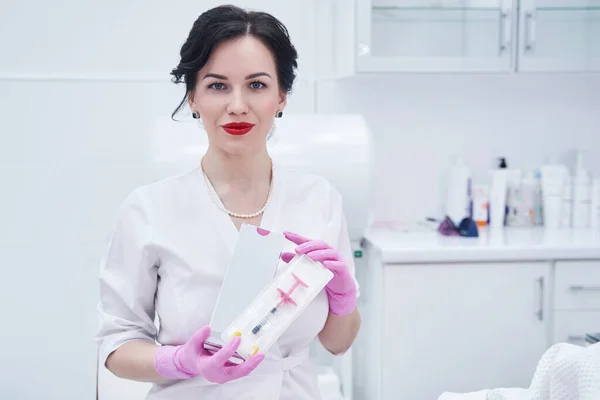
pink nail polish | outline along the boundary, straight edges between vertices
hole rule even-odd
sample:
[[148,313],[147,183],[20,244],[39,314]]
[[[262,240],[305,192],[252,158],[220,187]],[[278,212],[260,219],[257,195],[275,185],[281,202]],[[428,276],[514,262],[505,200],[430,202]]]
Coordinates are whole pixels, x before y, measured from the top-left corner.
[[270,231],[265,229],[259,228],[257,226],[257,232],[262,236],[266,236],[270,234]]

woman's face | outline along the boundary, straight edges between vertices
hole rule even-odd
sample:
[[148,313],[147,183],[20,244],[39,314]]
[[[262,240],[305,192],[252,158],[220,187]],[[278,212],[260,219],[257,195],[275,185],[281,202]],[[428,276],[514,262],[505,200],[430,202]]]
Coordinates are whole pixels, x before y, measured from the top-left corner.
[[269,49],[259,40],[251,36],[245,36],[222,43],[216,47],[206,65],[199,71],[194,92],[190,97],[190,108],[199,113],[208,136],[210,145],[232,154],[242,154],[259,151],[264,148],[267,136],[273,124],[276,113],[283,110],[286,104],[286,95],[279,89],[275,61]]

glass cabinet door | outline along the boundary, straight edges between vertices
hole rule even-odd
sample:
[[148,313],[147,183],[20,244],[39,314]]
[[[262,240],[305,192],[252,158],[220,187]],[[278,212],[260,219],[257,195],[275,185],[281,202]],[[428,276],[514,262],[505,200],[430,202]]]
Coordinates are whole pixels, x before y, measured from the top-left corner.
[[600,71],[600,0],[522,0],[520,14],[520,39],[518,69],[522,71]]
[[514,65],[516,52],[512,50],[516,37],[513,21],[517,20],[515,0],[357,0],[357,34],[358,44],[357,69],[362,72],[395,72],[399,71],[432,72],[448,72],[509,71]]

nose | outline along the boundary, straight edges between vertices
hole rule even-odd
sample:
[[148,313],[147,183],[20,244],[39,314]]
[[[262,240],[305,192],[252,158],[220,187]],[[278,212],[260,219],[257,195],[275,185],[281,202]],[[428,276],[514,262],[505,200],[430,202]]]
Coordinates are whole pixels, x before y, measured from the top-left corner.
[[228,114],[238,115],[242,115],[248,113],[248,105],[245,98],[244,94],[241,89],[237,89],[232,91],[231,99],[228,105],[227,110]]

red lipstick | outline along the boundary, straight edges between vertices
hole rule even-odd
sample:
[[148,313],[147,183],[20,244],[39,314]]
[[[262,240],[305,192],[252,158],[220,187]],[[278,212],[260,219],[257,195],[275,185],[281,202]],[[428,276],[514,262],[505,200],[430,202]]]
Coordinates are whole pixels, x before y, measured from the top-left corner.
[[252,124],[245,122],[234,122],[223,125],[222,127],[226,132],[232,135],[237,135],[235,136],[243,135],[247,133],[253,128],[254,124]]

